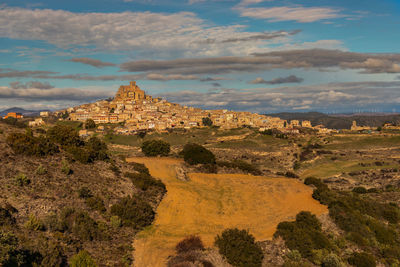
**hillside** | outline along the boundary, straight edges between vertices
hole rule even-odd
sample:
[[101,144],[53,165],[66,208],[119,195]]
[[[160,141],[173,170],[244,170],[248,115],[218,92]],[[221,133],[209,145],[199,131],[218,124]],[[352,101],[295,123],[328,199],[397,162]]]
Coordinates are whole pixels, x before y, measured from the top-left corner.
[[[67,266],[79,251],[87,251],[99,266],[129,266],[133,260],[132,255],[132,241],[137,231],[144,227],[134,224],[125,223],[123,218],[115,215],[114,208],[127,197],[134,195],[142,199],[140,203],[156,207],[162,194],[149,191],[145,193],[133,185],[129,178],[122,177],[120,173],[136,173],[135,166],[124,162],[117,157],[111,157],[104,161],[96,160],[91,163],[81,163],[62,147],[60,151],[45,155],[27,155],[9,147],[7,136],[17,133],[18,138],[29,139],[30,133],[25,135],[25,130],[0,123],[0,232],[0,262],[1,266],[30,266],[34,263],[38,266]],[[32,140],[41,140],[40,134],[34,133]],[[5,245],[12,240],[13,246]],[[152,221],[151,215],[148,219]]]
[[328,115],[323,113],[315,112],[308,112],[306,113],[280,113],[266,114],[269,116],[278,117],[282,119],[289,120],[310,120],[313,126],[321,124],[328,128],[333,129],[350,129],[352,121],[356,121],[358,125],[365,126],[378,127],[383,125],[384,123],[389,122],[396,124],[400,124],[400,114],[362,114],[340,115]]

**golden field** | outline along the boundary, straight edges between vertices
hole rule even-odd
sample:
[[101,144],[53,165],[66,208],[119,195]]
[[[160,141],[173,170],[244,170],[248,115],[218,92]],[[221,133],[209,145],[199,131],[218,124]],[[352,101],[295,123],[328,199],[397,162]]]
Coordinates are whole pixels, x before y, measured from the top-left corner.
[[151,174],[165,183],[168,192],[158,207],[156,218],[152,226],[139,233],[134,243],[135,250],[134,254],[135,266],[140,267],[152,266],[156,267],[165,265],[168,256],[174,254],[174,246],[187,235],[196,234],[200,236],[206,246],[212,246],[215,236],[227,228],[235,227],[248,230],[258,240],[270,239],[275,231],[277,224],[282,221],[294,219],[295,215],[302,210],[310,211],[318,215],[327,212],[327,208],[311,197],[312,189],[306,186],[296,179],[266,177],[238,174],[213,174],[193,173],[189,174],[190,181],[181,181],[176,178],[175,166],[182,164],[182,160],[167,158],[150,158],[138,157],[136,158],[128,158],[127,161],[143,163],[149,168]]

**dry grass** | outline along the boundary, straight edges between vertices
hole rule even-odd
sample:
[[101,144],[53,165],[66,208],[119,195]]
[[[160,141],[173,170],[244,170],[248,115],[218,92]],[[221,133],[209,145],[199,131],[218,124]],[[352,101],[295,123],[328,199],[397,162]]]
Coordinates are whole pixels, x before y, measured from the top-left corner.
[[174,246],[187,235],[196,234],[200,236],[206,246],[212,246],[215,236],[220,233],[226,228],[233,227],[247,229],[259,240],[265,240],[271,238],[278,223],[285,220],[292,220],[299,211],[306,210],[318,214],[327,212],[326,207],[321,205],[311,197],[312,189],[293,179],[274,178],[237,174],[190,174],[190,181],[186,182],[176,179],[175,166],[181,164],[181,160],[166,158],[131,158],[127,160],[146,164],[153,176],[161,179],[167,186],[167,194],[157,209],[157,216],[153,225],[140,233],[135,241],[135,266],[139,267],[146,266],[165,266],[165,262],[168,256],[174,254]]

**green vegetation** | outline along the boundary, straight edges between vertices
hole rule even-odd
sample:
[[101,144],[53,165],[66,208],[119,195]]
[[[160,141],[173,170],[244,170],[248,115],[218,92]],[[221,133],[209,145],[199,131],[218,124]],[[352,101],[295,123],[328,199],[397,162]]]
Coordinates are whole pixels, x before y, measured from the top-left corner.
[[49,138],[42,136],[34,137],[31,132],[24,133],[26,134],[20,133],[11,133],[7,138],[7,144],[12,148],[15,153],[30,156],[45,156],[54,154],[59,152],[58,148]]
[[5,119],[0,118],[0,121],[12,126],[20,128],[25,128],[27,127],[26,123],[18,119],[11,117],[9,117]]
[[200,238],[201,237],[195,236],[188,236],[182,240],[176,245],[175,249],[177,255],[169,258],[167,265],[168,267],[189,266],[195,266],[212,267],[215,266],[207,260],[203,259],[204,253],[201,252],[205,250],[203,243]]
[[296,215],[296,221],[292,222],[282,222],[278,224],[277,230],[274,235],[277,236],[281,236],[285,240],[285,244],[292,250],[298,250],[303,257],[312,260],[314,256],[314,252],[317,250],[324,250],[330,252],[333,248],[333,247],[329,239],[324,235],[322,231],[321,224],[314,214],[307,212],[303,211]]
[[25,223],[25,227],[31,230],[37,231],[41,231],[45,230],[45,226],[42,221],[35,216],[36,215],[30,214],[29,217],[28,221]]
[[228,262],[234,266],[241,267],[260,267],[262,263],[263,258],[263,254],[261,249],[258,244],[255,243],[254,237],[245,230],[240,230],[236,228],[224,230],[221,235],[217,235],[215,240],[215,244],[218,248],[220,253],[225,256]]
[[353,253],[353,254],[348,260],[349,263],[354,266],[361,267],[374,267],[376,266],[376,262],[374,257],[373,255],[362,252],[363,253]]
[[96,124],[93,119],[87,119],[85,123],[85,129],[92,129],[96,128]]
[[19,186],[25,186],[30,184],[31,182],[31,181],[25,174],[21,173],[20,173],[13,179],[15,179],[15,183]]
[[255,175],[261,175],[262,173],[257,167],[252,164],[242,160],[234,159],[236,160],[228,161],[217,161],[217,165],[220,167],[232,168],[233,169],[238,169],[244,172],[249,173]]
[[150,189],[160,190],[165,192],[166,190],[165,185],[159,180],[154,178],[149,174],[141,172],[142,173],[130,173],[128,172],[124,174],[124,176],[130,179],[134,185],[136,187],[144,191],[146,191]]
[[216,162],[214,154],[209,150],[200,145],[192,143],[190,144],[186,144],[181,152],[183,155],[185,162],[191,165],[202,164],[215,164]]
[[205,126],[212,126],[213,124],[212,120],[208,117],[204,117],[203,119],[202,117],[202,124]]
[[143,153],[147,156],[168,156],[168,155],[170,152],[170,144],[162,140],[153,140],[149,141],[144,141],[141,147]]
[[73,267],[97,267],[96,263],[95,262],[87,251],[83,250],[80,250],[78,254],[74,255],[71,259],[70,266]]
[[103,199],[98,196],[92,196],[94,197],[89,197],[85,199],[85,202],[88,207],[93,210],[96,210],[102,213],[106,212],[106,210]]
[[150,225],[153,222],[155,214],[151,206],[145,201],[136,197],[125,197],[111,207],[111,214],[117,216],[121,219],[124,226],[129,226],[135,229],[141,229],[146,226]]
[[[400,221],[400,209],[396,204],[388,203],[381,203],[369,198],[368,196],[364,194],[341,191],[331,190],[320,180],[315,178],[307,178],[304,183],[314,185],[316,188],[313,193],[313,197],[323,203],[328,205],[330,216],[337,226],[346,232],[346,239],[362,248],[367,253],[374,251],[375,256],[379,258],[387,264],[398,263],[398,259],[400,248],[400,238],[398,230],[398,224]],[[371,262],[371,257],[364,254],[358,255],[349,259],[349,262]],[[374,265],[356,265],[359,266],[376,266]]]

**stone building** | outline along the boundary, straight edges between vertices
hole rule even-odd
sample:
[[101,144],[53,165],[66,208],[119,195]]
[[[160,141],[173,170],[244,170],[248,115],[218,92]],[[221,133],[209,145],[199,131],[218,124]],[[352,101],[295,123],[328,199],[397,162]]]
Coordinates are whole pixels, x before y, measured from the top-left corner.
[[125,86],[123,85],[119,88],[117,93],[114,99],[114,101],[127,101],[140,100],[144,100],[146,99],[146,95],[144,91],[139,88],[139,86],[137,86],[135,81],[131,81],[129,86]]

